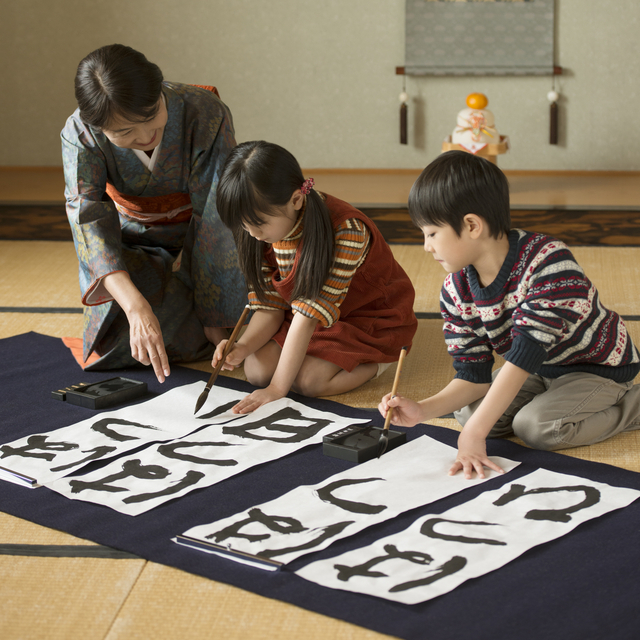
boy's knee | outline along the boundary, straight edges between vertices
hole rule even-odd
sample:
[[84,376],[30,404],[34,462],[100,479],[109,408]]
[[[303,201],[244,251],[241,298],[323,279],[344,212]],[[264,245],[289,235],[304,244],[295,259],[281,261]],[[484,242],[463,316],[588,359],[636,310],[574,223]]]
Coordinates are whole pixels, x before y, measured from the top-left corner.
[[553,423],[543,423],[533,417],[518,414],[513,418],[512,427],[514,435],[521,439],[526,445],[534,449],[547,451],[562,448],[558,443],[554,435]]
[[479,399],[462,408],[458,410],[454,411],[454,418],[458,421],[460,425],[464,427],[469,420],[480,405],[483,399]]
[[[505,415],[503,415],[492,428],[487,437],[490,438],[503,438],[513,435],[513,431],[511,425],[511,418]],[[454,412],[454,416],[460,425],[464,427],[480,404],[481,400],[478,400],[463,408]]]

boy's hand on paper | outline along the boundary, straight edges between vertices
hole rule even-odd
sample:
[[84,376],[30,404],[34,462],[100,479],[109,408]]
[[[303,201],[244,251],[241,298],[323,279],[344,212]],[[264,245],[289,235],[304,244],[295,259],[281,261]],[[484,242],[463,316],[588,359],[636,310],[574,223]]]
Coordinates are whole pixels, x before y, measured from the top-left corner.
[[423,418],[423,412],[420,404],[412,400],[398,395],[394,396],[387,394],[382,399],[378,406],[381,415],[385,418],[389,409],[393,408],[391,423],[398,426],[411,427],[421,422]]
[[471,479],[475,470],[479,478],[485,478],[484,466],[504,474],[504,471],[487,457],[486,448],[486,439],[473,433],[471,430],[463,429],[458,440],[458,454],[455,462],[449,471],[449,475],[454,475],[459,471],[463,471],[465,479]]

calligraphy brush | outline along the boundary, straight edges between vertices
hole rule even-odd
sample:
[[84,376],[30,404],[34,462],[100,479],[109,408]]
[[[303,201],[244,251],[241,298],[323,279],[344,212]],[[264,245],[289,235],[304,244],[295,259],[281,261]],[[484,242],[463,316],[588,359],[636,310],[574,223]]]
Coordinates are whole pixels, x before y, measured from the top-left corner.
[[244,309],[224,349],[221,357],[209,379],[205,388],[198,398],[195,409],[194,416],[200,410],[207,400],[209,392],[217,377],[225,361],[233,346],[250,310],[249,304]]
[[[388,433],[393,411],[393,407],[389,407],[387,413],[383,429],[379,437],[378,450],[378,458],[386,451],[388,444]],[[397,390],[402,367],[403,361],[407,353],[407,346],[402,348],[397,366],[394,380],[391,393],[391,397],[395,397]]]

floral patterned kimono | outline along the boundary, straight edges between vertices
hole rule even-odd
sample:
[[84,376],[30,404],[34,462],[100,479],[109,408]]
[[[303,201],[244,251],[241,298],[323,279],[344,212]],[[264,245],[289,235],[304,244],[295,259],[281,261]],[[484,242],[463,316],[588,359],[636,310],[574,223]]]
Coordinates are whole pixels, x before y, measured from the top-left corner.
[[225,159],[235,144],[231,114],[212,91],[190,85],[165,82],[162,90],[168,113],[168,120],[160,143],[150,159],[144,152],[120,148],[110,143],[104,134],[85,125],[76,111],[67,121],[61,135],[66,188],[66,208],[79,261],[79,276],[84,312],[84,359],[95,351],[101,358],[86,368],[97,369],[121,368],[135,364],[130,351],[128,322],[124,313],[102,285],[102,278],[116,271],[127,271],[134,284],[149,302],[160,323],[169,361],[203,360],[211,355],[213,347],[205,337],[203,327],[229,327],[235,324],[246,301],[246,288],[238,267],[236,250],[232,235],[219,218],[215,204],[216,188]]

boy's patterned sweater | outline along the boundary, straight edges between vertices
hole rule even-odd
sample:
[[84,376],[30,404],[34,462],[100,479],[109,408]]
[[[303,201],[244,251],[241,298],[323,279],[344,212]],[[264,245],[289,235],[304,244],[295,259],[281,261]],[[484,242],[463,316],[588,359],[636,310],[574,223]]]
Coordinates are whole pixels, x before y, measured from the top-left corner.
[[640,356],[618,314],[607,309],[600,303],[598,293],[564,243],[544,235],[515,229],[509,233],[509,253],[496,279],[487,287],[481,288],[475,267],[469,266],[459,272],[448,275],[442,288],[440,301],[447,347],[454,360],[457,378],[476,383],[490,383],[494,350],[506,360],[528,372],[552,379],[577,371],[590,373],[622,382],[633,380],[640,370]]

